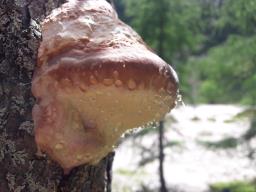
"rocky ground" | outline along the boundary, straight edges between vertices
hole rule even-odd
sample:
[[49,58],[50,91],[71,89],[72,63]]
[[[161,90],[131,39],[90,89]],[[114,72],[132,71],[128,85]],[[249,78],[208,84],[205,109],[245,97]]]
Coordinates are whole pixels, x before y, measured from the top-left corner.
[[[177,108],[167,115],[165,126],[165,142],[166,146],[164,151],[166,155],[164,167],[166,182],[170,191],[183,192],[203,192],[208,191],[208,187],[211,183],[238,180],[246,180],[256,177],[255,161],[253,159],[254,153],[251,149],[256,149],[256,139],[250,139],[250,142],[245,142],[244,136],[250,127],[250,113],[243,115],[246,108],[232,105],[201,105],[199,106],[185,106]],[[158,140],[157,129],[148,129],[148,131],[143,130],[125,139],[116,150],[116,155],[113,167],[113,192],[157,191],[159,185],[158,178],[158,151],[157,144]]]

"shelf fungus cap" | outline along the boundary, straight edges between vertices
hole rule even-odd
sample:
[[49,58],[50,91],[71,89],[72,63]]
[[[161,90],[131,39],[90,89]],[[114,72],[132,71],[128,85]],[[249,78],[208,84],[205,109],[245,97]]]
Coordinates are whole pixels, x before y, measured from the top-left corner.
[[176,74],[172,68],[148,48],[139,35],[128,26],[119,20],[115,11],[105,0],[74,0],[66,3],[60,8],[54,10],[42,23],[42,40],[38,53],[38,62],[32,83],[32,91],[37,100],[33,110],[33,117],[35,125],[35,137],[38,148],[60,164],[65,171],[82,164],[95,164],[110,152],[117,141],[124,132],[130,129],[141,126],[151,121],[158,121],[175,106],[178,87],[178,82]]

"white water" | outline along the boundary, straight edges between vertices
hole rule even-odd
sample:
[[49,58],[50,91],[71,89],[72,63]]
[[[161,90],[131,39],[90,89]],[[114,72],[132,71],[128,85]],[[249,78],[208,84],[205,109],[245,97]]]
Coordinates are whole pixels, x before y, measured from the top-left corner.
[[[256,177],[256,170],[255,166],[247,156],[247,145],[243,144],[239,145],[235,148],[227,150],[222,149],[218,150],[208,148],[199,143],[198,140],[203,141],[217,141],[229,137],[240,137],[249,127],[249,119],[245,118],[234,121],[229,121],[236,115],[244,110],[242,107],[227,105],[202,105],[195,107],[191,106],[181,107],[172,111],[172,113],[167,115],[165,127],[165,137],[167,141],[172,141],[179,142],[180,146],[168,147],[165,148],[165,162],[164,167],[166,183],[169,188],[176,188],[183,192],[204,192],[208,190],[208,185],[217,182],[222,182],[245,179],[251,179]],[[140,143],[143,146],[149,148],[153,145],[150,149],[157,154],[157,148],[158,136],[156,131],[136,140],[129,138],[122,143],[117,149],[113,167],[113,192],[130,192],[138,191],[142,184],[156,192],[159,185],[158,180],[158,159],[151,162],[142,167],[138,166],[138,162],[142,159],[142,154],[136,143]],[[256,147],[255,140],[250,143]],[[173,122],[172,118],[176,119],[176,122]]]

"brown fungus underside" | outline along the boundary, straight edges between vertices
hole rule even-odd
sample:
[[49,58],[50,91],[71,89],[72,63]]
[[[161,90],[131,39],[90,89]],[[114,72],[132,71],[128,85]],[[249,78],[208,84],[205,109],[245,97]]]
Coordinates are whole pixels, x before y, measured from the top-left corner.
[[39,149],[46,153],[66,170],[85,163],[94,164],[104,157],[112,148],[120,137],[126,130],[141,126],[151,121],[158,121],[174,107],[178,88],[176,75],[172,68],[148,48],[136,32],[119,20],[114,9],[104,0],[71,0],[59,8],[53,11],[42,24],[42,41],[40,45],[38,56],[38,64],[32,83],[32,91],[37,100],[37,104],[33,107],[33,117],[35,125],[35,138]]

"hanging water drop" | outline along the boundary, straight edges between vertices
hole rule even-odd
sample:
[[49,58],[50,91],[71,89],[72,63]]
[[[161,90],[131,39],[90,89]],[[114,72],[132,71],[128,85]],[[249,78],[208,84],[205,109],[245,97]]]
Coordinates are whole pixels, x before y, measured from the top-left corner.
[[133,79],[129,79],[128,83],[127,84],[127,85],[130,90],[134,90],[136,87],[137,86],[136,83]]

